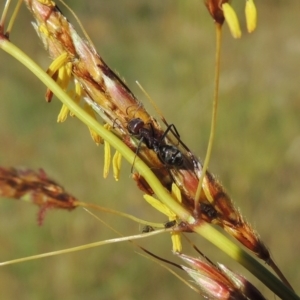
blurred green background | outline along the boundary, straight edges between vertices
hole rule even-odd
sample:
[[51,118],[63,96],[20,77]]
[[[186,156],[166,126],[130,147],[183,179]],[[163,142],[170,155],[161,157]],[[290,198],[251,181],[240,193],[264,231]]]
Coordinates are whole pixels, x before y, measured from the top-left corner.
[[[246,34],[242,1],[235,1],[233,5],[239,13],[244,34],[241,40],[233,40],[225,24],[222,54],[222,69],[217,131],[210,169],[220,180],[250,223],[257,229],[279,266],[299,293],[300,277],[299,264],[300,242],[299,236],[300,218],[299,180],[300,176],[299,76],[300,38],[300,1],[258,1],[259,25],[257,31],[252,35]],[[183,140],[199,157],[204,158],[209,133],[214,70],[214,25],[201,1],[122,0],[67,1],[78,15],[101,55],[111,68],[119,73],[138,97],[154,112],[134,81],[139,81],[153,97],[169,122],[175,124]],[[120,182],[116,183],[111,176],[107,180],[102,179],[103,159],[103,148],[94,145],[87,130],[77,119],[69,119],[63,125],[55,122],[61,105],[56,99],[49,105],[44,100],[45,87],[36,78],[4,52],[0,52],[0,166],[23,166],[35,169],[42,168],[80,200],[95,203],[129,213],[148,220],[162,222],[167,220],[143,201],[141,193],[130,178],[130,166],[124,161]],[[0,291],[3,299],[184,299],[199,299],[199,296],[158,265],[136,254],[137,249],[129,243],[122,243],[0,268]],[[49,210],[42,228],[37,225],[37,208],[23,202],[1,199],[0,230],[0,261],[4,261],[65,248],[114,237],[116,235],[80,208],[71,212]],[[32,18],[23,6],[11,35],[12,40],[46,69],[50,62],[30,23]],[[241,272],[251,278],[245,270],[200,237],[195,237],[198,247],[213,259]],[[173,260],[170,238],[164,235],[143,240],[139,243],[159,255]],[[142,230],[138,225],[116,216],[100,214],[104,219],[125,234],[136,234]],[[274,296],[254,280],[270,299]],[[185,253],[196,254],[185,244]]]

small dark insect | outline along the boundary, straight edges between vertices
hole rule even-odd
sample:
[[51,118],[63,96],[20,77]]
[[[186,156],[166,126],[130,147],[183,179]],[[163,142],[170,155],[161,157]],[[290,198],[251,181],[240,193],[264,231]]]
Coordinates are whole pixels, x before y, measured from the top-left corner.
[[212,205],[204,203],[200,203],[200,206],[201,212],[205,214],[209,219],[213,219],[217,218],[218,214],[214,207]]
[[[176,129],[173,124],[169,125],[166,130],[160,138],[157,138],[151,125],[151,123],[148,129],[145,125],[144,121],[139,118],[136,118],[129,121],[128,126],[128,130],[131,134],[140,139],[140,142],[144,142],[148,148],[153,150],[157,155],[161,162],[169,166],[173,166],[180,167],[183,163],[183,155],[176,146],[170,145],[165,144],[164,139],[169,131],[175,132],[177,136],[178,134]],[[139,150],[139,146],[137,150]]]
[[151,232],[155,230],[152,226],[147,225],[143,227],[142,232],[143,233],[147,233]]
[[177,222],[174,220],[173,221],[169,221],[164,224],[164,227],[167,228],[165,229],[170,228],[176,225]]

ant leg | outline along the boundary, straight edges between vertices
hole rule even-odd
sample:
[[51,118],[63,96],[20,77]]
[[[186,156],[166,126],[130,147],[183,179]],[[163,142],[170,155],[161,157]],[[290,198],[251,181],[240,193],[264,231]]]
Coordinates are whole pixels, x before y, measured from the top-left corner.
[[165,131],[162,137],[161,136],[161,141],[165,138],[169,131],[172,132],[172,133],[177,140],[178,140],[178,144],[181,144],[185,150],[189,153],[191,153],[190,149],[186,146],[180,138],[180,135],[175,125],[174,124],[170,124]]
[[135,156],[133,161],[131,169],[131,173],[133,173],[134,166],[136,158],[138,155],[141,145],[143,141],[143,137],[142,137],[139,142],[135,152]]
[[178,141],[178,143],[182,143],[180,139],[180,136],[178,131],[177,130],[177,129],[174,124],[170,124],[164,132],[160,140],[162,142],[169,132],[173,132],[172,133],[174,136]]
[[113,129],[117,127],[121,129],[122,129],[122,128],[121,124],[122,125],[121,121],[117,118],[115,119],[114,120],[112,126]]

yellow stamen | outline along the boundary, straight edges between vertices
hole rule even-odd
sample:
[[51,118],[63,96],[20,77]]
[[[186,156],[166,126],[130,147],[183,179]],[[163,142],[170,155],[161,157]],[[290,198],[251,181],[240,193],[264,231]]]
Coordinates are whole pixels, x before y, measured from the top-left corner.
[[[165,205],[158,200],[153,197],[149,195],[144,195],[144,199],[152,206],[159,211],[169,217],[169,221],[176,221],[177,217],[176,214]],[[181,252],[182,248],[181,237],[179,232],[171,232],[171,236],[173,251]],[[176,184],[172,184],[172,195],[176,198],[178,202],[182,201],[180,190]]]
[[114,154],[112,162],[113,168],[113,172],[115,180],[118,181],[119,179],[120,172],[121,166],[122,156],[120,152],[116,150],[115,154]]
[[181,192],[177,185],[174,182],[172,185],[172,195],[180,204],[182,201]]
[[160,201],[149,195],[144,195],[143,197],[149,204],[162,213],[166,215],[174,220],[175,216],[176,217],[175,213],[171,210],[165,205]]
[[110,165],[111,159],[111,151],[110,144],[106,141],[104,141],[104,164],[103,177],[106,178],[108,177]]
[[[179,232],[171,232],[171,237],[173,249],[174,252],[179,252],[179,254],[182,250],[181,236]],[[172,194],[174,198],[176,198],[179,203],[183,202],[182,201],[181,191],[175,183],[173,183],[172,186]],[[175,220],[176,220],[176,216],[173,218],[169,217],[170,221]]]
[[209,188],[208,184],[207,179],[205,176],[204,178],[202,187],[205,195],[208,201],[209,201],[212,205],[214,202],[213,196],[212,196],[210,191]]
[[68,62],[68,53],[66,52],[64,52],[53,61],[50,65],[47,71],[47,74],[52,77],[58,70]]
[[236,14],[232,7],[228,3],[224,3],[223,5],[222,3],[222,7],[225,19],[228,25],[232,35],[235,38],[240,38],[241,36],[241,30],[240,28],[238,19]]
[[91,128],[89,126],[89,131],[91,136],[93,140],[96,144],[97,145],[103,144],[104,142],[104,141],[101,136],[97,133]]
[[182,246],[180,233],[176,232],[171,232],[172,248],[174,252],[179,253],[182,251]]
[[[103,140],[101,136],[94,131],[93,129],[89,128],[90,133],[92,138],[97,145],[102,144],[103,144]],[[94,119],[96,119],[95,113],[93,109],[87,104],[85,102],[83,106],[85,111]],[[76,99],[76,96],[75,97]]]
[[[36,26],[35,28],[39,34],[39,36],[41,36],[45,45],[46,45],[47,45],[47,43],[45,44],[45,43],[44,39],[46,38],[50,38],[50,36],[51,36],[49,31],[47,27],[46,26],[42,24],[43,25],[41,25],[37,28]],[[48,48],[47,46],[46,49]]]
[[61,109],[57,118],[57,122],[60,123],[64,122],[67,118],[69,111],[68,107],[67,106],[63,104]]
[[[111,149],[110,144],[106,141],[104,141],[104,164],[103,177],[106,178],[107,178],[108,174],[109,174],[109,170],[111,161]],[[110,128],[111,127],[107,124],[105,124],[104,127],[109,130]]]
[[[71,95],[71,96],[74,100],[75,103],[79,103],[83,94],[83,91],[81,86],[79,82],[75,80],[74,79],[75,85],[75,91],[74,95]],[[100,138],[94,139],[94,135],[96,137],[97,134],[92,130],[89,128],[90,131],[93,139],[97,144],[103,144],[103,141],[101,137]],[[74,116],[73,112],[70,112],[70,116]],[[95,141],[98,140],[98,142]],[[93,114],[94,116],[94,113]]]
[[83,93],[82,87],[81,86],[79,82],[77,80],[75,83],[75,96],[74,100],[76,103],[80,103],[79,102]]
[[50,0],[38,0],[39,3],[40,1],[40,3],[50,7],[55,7],[55,2]]
[[[68,64],[68,56],[67,52],[64,52],[51,63],[47,71],[47,74],[60,84],[64,91],[67,87],[71,77],[71,68],[72,66],[70,62]],[[46,94],[46,101],[49,102],[51,101],[53,94],[49,89],[47,89]],[[63,75],[61,71],[66,72],[63,69],[66,65],[67,71],[66,70],[67,76]],[[61,83],[61,79],[59,79],[59,77],[66,78],[68,79],[64,79],[63,83]]]
[[247,29],[249,33],[253,32],[256,28],[257,22],[257,12],[256,7],[253,1],[254,0],[247,0],[246,2],[245,11],[247,27]]
[[63,90],[66,90],[69,84],[71,77],[71,71],[72,65],[69,61],[69,63],[67,63],[60,68],[59,67],[58,74],[57,83],[60,85]]

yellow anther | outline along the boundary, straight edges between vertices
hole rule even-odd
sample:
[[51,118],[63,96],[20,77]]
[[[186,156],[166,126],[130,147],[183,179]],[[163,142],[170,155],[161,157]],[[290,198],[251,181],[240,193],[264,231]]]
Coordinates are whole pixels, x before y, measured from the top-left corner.
[[182,201],[181,192],[177,185],[174,182],[172,185],[172,195],[180,204]]
[[[171,238],[173,247],[173,251],[177,252],[181,252],[182,248],[181,238],[180,233],[176,232],[172,232],[171,234]],[[180,203],[182,202],[182,198],[180,189],[178,187],[174,182],[172,185],[172,196]],[[173,218],[169,217],[170,221],[175,220],[176,220],[176,216]]]
[[[169,221],[175,221],[176,219],[176,214],[171,210],[164,204],[150,195],[144,195],[144,199],[152,206],[159,211],[169,217]],[[173,251],[181,252],[182,248],[180,232],[171,232],[171,236]],[[172,186],[172,193],[174,195],[178,195],[178,193],[177,189],[179,190],[177,186],[174,183]],[[181,195],[178,196],[180,197],[175,199],[180,199],[180,203],[181,201]],[[173,187],[174,184],[177,188]]]
[[[101,136],[93,130],[94,129],[89,128],[90,133],[92,138],[97,145],[102,144],[104,142]],[[94,119],[96,119],[95,113],[93,109],[88,104],[84,103],[83,107],[86,112]],[[72,117],[72,114],[71,115]]]
[[50,0],[38,0],[39,3],[40,1],[40,3],[50,7],[55,7],[55,2]]
[[46,26],[45,25],[41,25],[37,28],[36,26],[35,28],[36,30],[47,38],[51,37],[50,36],[50,33]]
[[67,118],[69,111],[68,107],[67,106],[63,104],[61,109],[57,118],[57,122],[60,123],[64,122]]
[[103,177],[106,178],[108,177],[110,167],[111,157],[111,151],[110,144],[106,141],[104,141],[104,164]]
[[172,248],[172,250],[175,252],[179,252],[179,254],[182,250],[182,246],[180,233],[176,232],[171,232]]
[[58,77],[56,81],[58,81],[57,82],[63,90],[66,90],[69,84],[71,77],[71,73],[69,69],[72,67],[71,63],[68,63],[59,68],[58,73]]
[[[110,144],[106,141],[104,141],[104,164],[103,177],[106,179],[109,173],[110,166],[111,160],[111,149]],[[108,130],[110,130],[110,126],[107,124],[105,124],[104,127]]]
[[246,2],[245,11],[247,27],[247,29],[249,33],[253,32],[256,28],[257,22],[257,12],[256,7],[253,1],[254,0],[247,0]]
[[236,14],[232,7],[228,3],[224,3],[223,5],[222,3],[222,7],[225,19],[229,27],[231,33],[234,38],[240,38],[241,36],[241,30],[240,28],[238,19]]
[[115,154],[114,154],[112,162],[113,168],[113,174],[116,181],[120,180],[119,179],[120,172],[121,166],[122,156],[120,152],[116,150]]
[[208,182],[206,177],[204,177],[203,184],[202,183],[202,188],[207,199],[212,205],[214,202],[213,196],[212,196],[210,191],[209,188]]
[[50,65],[47,71],[47,74],[52,77],[58,70],[68,62],[68,53],[66,52],[64,52],[53,61]]
[[91,136],[93,140],[96,144],[97,145],[103,144],[104,142],[104,141],[100,135],[92,129],[89,126],[89,131]]
[[79,102],[82,96],[83,92],[82,88],[79,82],[77,81],[75,81],[75,95],[74,100],[76,103],[80,103]]
[[[80,84],[77,80],[74,80],[75,86],[75,90],[72,90],[70,94],[70,96],[74,101],[75,103],[79,103],[83,94],[83,92],[82,88]],[[96,136],[96,134],[94,131],[93,134],[91,128],[90,130],[93,140],[98,144],[103,143],[103,142],[102,138],[98,139],[98,141],[97,143],[95,138],[94,140],[94,136]],[[95,116],[94,112],[91,107],[90,110],[93,111],[92,116]],[[75,115],[71,112],[70,111],[70,115],[72,116]],[[87,107],[85,110],[88,111]]]
[[176,217],[175,213],[171,210],[164,204],[160,201],[149,195],[144,195],[144,198],[149,204],[162,213],[166,215],[170,218],[174,218],[173,219]]

